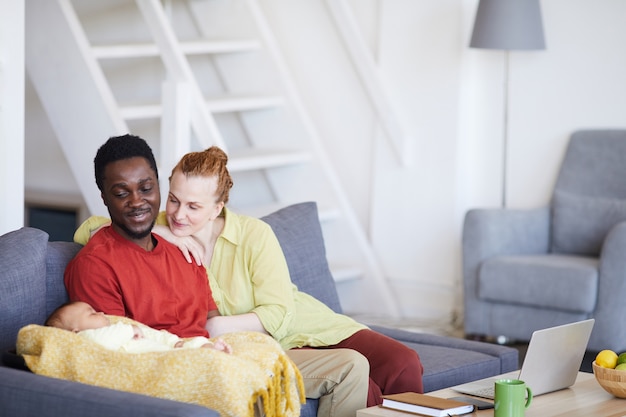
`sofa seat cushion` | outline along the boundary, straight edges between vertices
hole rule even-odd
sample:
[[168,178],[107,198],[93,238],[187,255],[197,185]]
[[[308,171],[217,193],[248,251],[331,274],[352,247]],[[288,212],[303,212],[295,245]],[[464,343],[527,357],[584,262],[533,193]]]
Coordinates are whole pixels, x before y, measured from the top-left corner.
[[480,267],[478,281],[478,295],[480,299],[503,303],[518,304],[550,309],[586,313],[592,313],[596,305],[598,282],[598,260],[593,258],[562,255],[528,255],[526,256],[500,256],[486,260]]
[[42,323],[46,316],[46,258],[48,238],[48,234],[40,230],[32,228],[22,228],[0,236],[0,265],[2,265],[2,279],[0,279],[0,351],[7,351],[14,348],[18,330],[23,326],[32,323]]
[[499,358],[478,352],[449,347],[418,344],[405,342],[405,344],[418,352],[424,369],[423,379],[424,391],[428,392],[500,374],[501,362]]
[[8,368],[0,368],[0,400],[2,416],[73,417],[122,417],[126,416],[141,417],[220,417],[218,412],[199,405],[141,395],[43,376]]
[[395,339],[416,351],[420,357],[424,370],[423,376],[424,390],[428,392],[508,372],[519,369],[519,358],[517,350],[510,347],[474,341],[434,334],[415,332],[379,325],[370,325],[371,329]]

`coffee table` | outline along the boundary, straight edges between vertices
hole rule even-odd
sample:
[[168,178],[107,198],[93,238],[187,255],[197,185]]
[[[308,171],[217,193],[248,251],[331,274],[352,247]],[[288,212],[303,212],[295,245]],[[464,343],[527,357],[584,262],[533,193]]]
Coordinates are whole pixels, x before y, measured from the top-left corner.
[[[593,416],[612,417],[626,417],[626,399],[619,399],[604,391],[595,379],[594,374],[579,372],[575,384],[569,388],[551,393],[541,395],[533,399],[525,414],[526,417],[589,417]],[[416,415],[375,406],[357,411],[356,417],[406,417]],[[448,388],[428,393],[430,395],[446,398],[464,395]],[[466,416],[493,416],[493,409],[476,411]],[[504,378],[517,378],[518,371],[498,376]]]

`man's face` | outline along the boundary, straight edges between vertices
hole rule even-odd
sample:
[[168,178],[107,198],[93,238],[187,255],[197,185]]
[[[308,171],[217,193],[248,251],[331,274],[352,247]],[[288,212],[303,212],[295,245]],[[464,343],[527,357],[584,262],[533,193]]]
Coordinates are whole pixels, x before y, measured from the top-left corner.
[[160,205],[160,197],[159,186],[156,174],[152,169],[146,159],[142,157],[135,157],[121,160],[110,163],[105,167],[103,185],[102,196],[104,203],[107,207],[111,218],[113,228],[124,237],[132,241],[139,241],[148,237],[155,223]]

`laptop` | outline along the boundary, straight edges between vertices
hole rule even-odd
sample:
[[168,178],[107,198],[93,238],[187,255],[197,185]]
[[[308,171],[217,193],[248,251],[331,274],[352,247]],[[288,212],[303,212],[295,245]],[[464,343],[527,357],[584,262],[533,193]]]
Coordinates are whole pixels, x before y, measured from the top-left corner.
[[[595,320],[590,319],[535,331],[532,335],[522,366],[517,378],[525,382],[535,396],[567,388],[575,383]],[[454,391],[475,396],[494,399],[494,382],[499,378],[489,378],[451,387]]]

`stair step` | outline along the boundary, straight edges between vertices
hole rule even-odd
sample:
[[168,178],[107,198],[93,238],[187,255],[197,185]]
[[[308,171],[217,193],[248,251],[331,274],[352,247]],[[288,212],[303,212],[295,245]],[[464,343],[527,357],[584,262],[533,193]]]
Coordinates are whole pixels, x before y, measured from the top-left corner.
[[156,119],[162,117],[162,107],[159,103],[155,105],[145,105],[123,106],[119,107],[120,114],[122,118],[128,121],[131,120],[135,120]]
[[312,156],[309,151],[291,150],[266,150],[254,148],[253,149],[237,150],[233,150],[229,152],[229,170],[232,172],[237,172],[286,166],[312,161]]
[[[213,113],[218,113],[270,109],[284,105],[285,101],[283,97],[279,96],[227,96],[220,98],[213,98],[206,101],[208,110]],[[147,104],[143,105],[136,105],[120,106],[120,115],[126,120],[140,120],[160,118],[162,115],[162,108],[161,104]]]
[[[216,54],[251,52],[261,49],[261,42],[257,40],[228,40],[220,41],[198,40],[196,41],[180,42],[182,52],[187,55]],[[92,51],[96,59],[119,59],[130,58],[151,57],[160,56],[160,52],[156,44],[152,43],[129,43],[123,44],[102,45],[92,46]]]
[[332,275],[335,281],[339,283],[361,279],[363,277],[364,271],[360,268],[356,267],[344,266],[339,266],[341,267],[331,265],[330,267]]
[[208,110],[214,113],[256,110],[268,109],[283,106],[285,103],[285,99],[281,96],[227,96],[229,97],[211,99],[207,100]]
[[[118,37],[120,28],[115,27],[113,10],[91,9],[107,2],[92,2],[31,0],[38,5],[28,10],[37,40],[45,48],[59,47],[56,55],[67,57],[68,68],[55,66],[51,54],[40,54],[41,48],[30,48],[30,65],[42,68],[35,78],[39,84],[49,83],[45,97],[56,125],[72,126],[75,122],[71,115],[81,111],[80,102],[96,103],[90,111],[94,123],[102,123],[109,132],[126,133],[129,128],[125,121],[147,121],[151,129],[159,129],[158,122],[173,100],[172,108],[183,95],[189,93],[191,114],[181,114],[180,119],[192,129],[195,136],[194,146],[207,147],[214,144],[228,151],[230,171],[239,173],[242,180],[269,192],[258,198],[254,192],[240,199],[245,207],[270,200],[280,201],[280,206],[257,212],[262,216],[303,198],[319,199],[318,204],[337,207],[319,207],[319,216],[324,234],[334,237],[328,256],[334,280],[340,284],[354,310],[386,307],[384,311],[396,317],[398,313],[368,240],[352,210],[334,170],[326,157],[320,135],[306,111],[274,35],[259,2],[245,1],[253,25],[248,22],[248,15],[230,23],[235,16],[213,16],[220,21],[230,21],[225,29],[205,23],[214,21],[203,17],[205,12],[218,10],[231,13],[240,6],[205,5],[213,2],[191,1],[182,8],[155,0],[136,0],[140,16],[152,36],[128,42]],[[122,99],[121,104],[116,97],[138,97],[121,89],[132,88],[133,71],[125,71],[125,65],[138,63],[155,69],[154,79],[148,77],[138,88],[152,86],[155,90],[138,92],[153,99]],[[65,134],[56,135],[66,141],[62,144],[69,161],[79,161],[93,145],[75,130],[64,128]],[[175,22],[198,22],[196,39],[179,39],[171,20],[175,13],[189,11]],[[76,177],[88,205],[95,212],[102,209],[99,197],[84,175]],[[177,137],[171,122],[159,149],[165,156],[176,153],[168,151],[175,145],[188,149],[192,148],[190,141],[171,143]],[[257,39],[231,39],[231,25],[256,26]],[[169,80],[187,84],[180,90],[176,88],[165,90],[156,79],[160,71],[168,72]],[[369,298],[370,284],[379,284],[374,299],[382,306],[362,304],[360,294]],[[299,119],[302,132],[292,132],[290,119],[288,129],[281,129],[281,117]],[[116,36],[89,46],[88,32],[101,40],[105,26]],[[80,94],[81,100],[65,100],[62,105],[53,104],[65,95],[57,94],[59,87],[71,92],[68,97]],[[289,111],[252,113],[250,118],[232,112],[254,111],[277,108],[284,105]],[[226,97],[211,97],[205,91],[229,92],[234,85],[238,94]],[[309,139],[301,151],[293,141],[293,134]],[[312,164],[301,169],[271,169],[300,164]],[[61,41],[49,44],[50,34],[58,35]],[[259,148],[241,148],[244,143],[255,143]],[[51,64],[39,66],[32,63],[46,61]],[[164,156],[159,163],[172,165]],[[267,77],[265,82],[255,79],[257,75]],[[275,85],[275,77],[282,81],[281,86]],[[315,182],[309,191],[307,181]],[[163,103],[156,97],[164,93]],[[297,189],[300,182],[305,189]],[[214,39],[223,35],[223,41]]]

